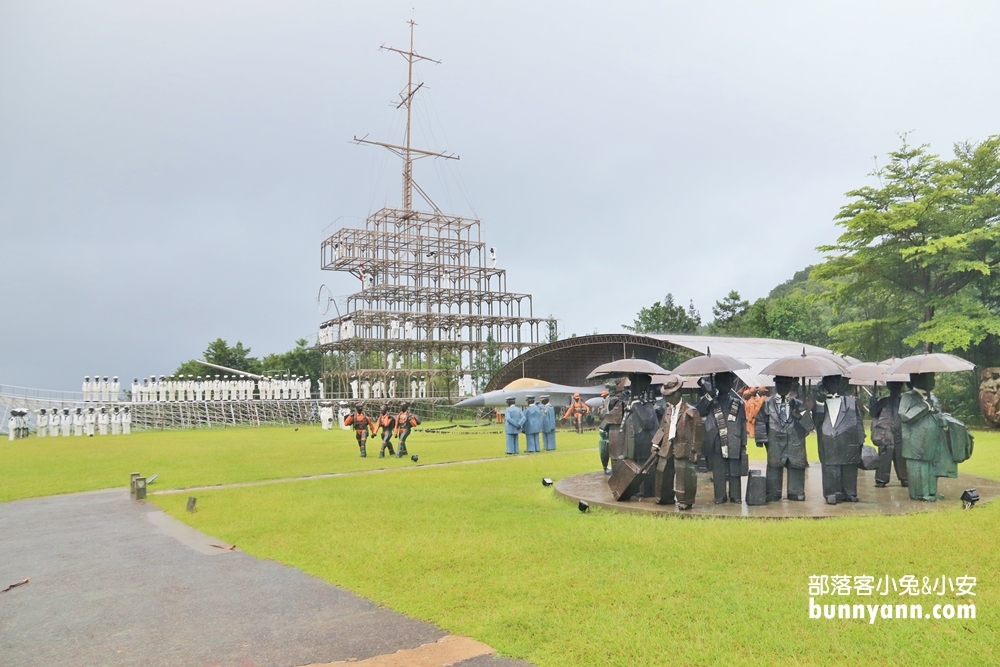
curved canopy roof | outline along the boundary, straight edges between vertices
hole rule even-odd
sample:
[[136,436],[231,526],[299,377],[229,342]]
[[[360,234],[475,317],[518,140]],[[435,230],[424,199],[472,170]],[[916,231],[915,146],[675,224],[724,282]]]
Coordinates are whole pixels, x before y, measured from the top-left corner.
[[[561,384],[579,386],[597,383],[586,380],[587,375],[599,365],[619,359],[634,357],[657,362],[663,352],[672,352],[675,360],[673,367],[690,357],[706,354],[710,347],[713,354],[724,354],[745,362],[750,367],[735,374],[748,386],[773,386],[773,378],[759,374],[761,370],[772,362],[783,357],[801,354],[804,347],[807,353],[830,353],[828,349],[799,342],[775,339],[663,334],[621,334],[596,334],[565,339],[536,347],[514,359],[501,369],[491,380],[486,390],[499,389],[520,378],[537,378]],[[849,358],[853,364],[859,361]]]
[[[751,368],[734,372],[748,386],[774,386],[773,378],[759,374],[766,366],[780,358],[801,354],[804,348],[808,354],[824,353],[833,354],[830,350],[822,347],[778,339],[676,335],[649,334],[649,337],[659,339],[705,355],[709,347],[716,353],[728,355],[746,363]],[[852,363],[860,363],[858,359],[846,357]]]

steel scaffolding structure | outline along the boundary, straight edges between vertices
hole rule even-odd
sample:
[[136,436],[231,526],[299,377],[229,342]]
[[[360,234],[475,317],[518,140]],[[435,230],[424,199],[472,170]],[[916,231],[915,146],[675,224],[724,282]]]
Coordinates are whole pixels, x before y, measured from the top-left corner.
[[[329,384],[329,395],[357,398],[377,398],[367,387],[377,382],[379,397],[415,400],[441,400],[463,394],[467,385],[473,393],[482,370],[481,355],[498,355],[501,365],[541,342],[541,323],[554,327],[554,321],[534,316],[531,295],[507,291],[506,271],[496,268],[496,255],[482,239],[481,220],[443,213],[413,178],[413,161],[425,157],[459,159],[456,155],[412,148],[410,141],[412,99],[422,85],[413,83],[413,64],[419,60],[437,62],[413,51],[413,29],[416,24],[410,21],[410,49],[382,48],[402,55],[408,61],[409,75],[397,108],[406,107],[406,131],[402,146],[354,138],[357,143],[384,147],[403,159],[402,208],[385,207],[368,217],[363,228],[343,227],[321,244],[321,269],[349,273],[360,281],[361,290],[348,296],[346,312],[322,323],[317,345],[320,350],[340,356],[337,364],[328,364],[323,377]],[[413,209],[413,190],[432,208],[430,212]]]

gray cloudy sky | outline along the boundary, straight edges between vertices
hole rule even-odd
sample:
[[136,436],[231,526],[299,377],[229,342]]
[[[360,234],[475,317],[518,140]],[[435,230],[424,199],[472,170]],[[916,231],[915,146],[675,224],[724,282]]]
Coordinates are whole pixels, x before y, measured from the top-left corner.
[[317,330],[316,291],[324,282],[338,295],[355,290],[355,279],[318,270],[321,232],[338,219],[357,221],[384,204],[399,205],[399,163],[383,150],[348,143],[354,134],[399,141],[400,114],[388,104],[406,80],[402,57],[378,51],[379,44],[406,46],[411,11],[417,19],[417,50],[444,61],[418,70],[427,91],[416,105],[419,146],[460,153],[461,163],[418,162],[416,178],[445,210],[480,216],[513,290],[533,293],[536,314],[555,314],[565,332],[617,331],[640,308],[672,292],[710,317],[711,305],[733,288],[754,299],[819,257],[814,248],[838,235],[831,221],[849,189],[867,183],[873,156],[898,147],[897,131],[914,130],[912,140],[948,153],[953,142],[1000,133],[1000,4],[993,2],[377,2],[60,2],[0,0],[0,383],[74,389],[85,374],[145,375],[170,372],[216,337],[242,341],[258,355],[282,351]]

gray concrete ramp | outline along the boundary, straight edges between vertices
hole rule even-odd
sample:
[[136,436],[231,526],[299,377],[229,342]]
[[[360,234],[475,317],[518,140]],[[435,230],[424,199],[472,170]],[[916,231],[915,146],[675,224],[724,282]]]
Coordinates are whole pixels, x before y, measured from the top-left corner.
[[452,637],[432,625],[380,607],[370,601],[290,567],[212,546],[226,544],[187,526],[146,503],[130,501],[127,490],[113,490],[0,503],[0,589],[29,577],[30,582],[0,595],[0,661],[7,667],[26,665],[141,665],[145,666],[218,665],[293,667],[349,661],[373,660],[372,664],[393,664],[392,655],[426,665],[527,665],[519,661],[492,658],[492,649],[467,638]]

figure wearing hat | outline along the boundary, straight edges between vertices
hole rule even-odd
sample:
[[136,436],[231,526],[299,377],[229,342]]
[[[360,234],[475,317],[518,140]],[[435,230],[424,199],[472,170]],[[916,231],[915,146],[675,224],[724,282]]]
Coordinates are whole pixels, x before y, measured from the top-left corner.
[[106,408],[102,406],[97,417],[98,429],[98,434],[103,436],[108,434],[108,432],[110,421],[110,416],[107,412]]
[[836,504],[841,501],[858,502],[857,489],[858,472],[861,461],[861,450],[866,438],[861,411],[856,399],[842,394],[847,381],[842,375],[823,376],[819,398],[806,400],[806,407],[812,409],[823,480],[823,492],[827,504]]
[[703,454],[708,461],[712,471],[716,505],[727,501],[734,503],[742,503],[742,464],[746,451],[747,434],[745,413],[743,401],[733,388],[736,377],[734,373],[726,371],[699,378],[699,385],[705,393],[697,407],[704,421],[706,434]]
[[379,457],[384,458],[386,449],[388,449],[389,455],[393,456],[395,452],[391,443],[391,439],[395,428],[396,420],[392,415],[388,414],[388,405],[384,404],[381,407],[381,413],[376,423],[377,428],[381,430],[381,445]]
[[11,410],[9,414],[8,423],[8,438],[10,442],[20,437],[19,419],[17,415],[18,410]]
[[767,447],[766,498],[768,502],[781,500],[784,472],[787,467],[787,496],[788,500],[805,501],[804,491],[806,460],[805,438],[814,428],[812,415],[803,402],[788,395],[795,384],[795,379],[787,376],[775,376],[775,395],[766,399],[756,414],[754,428],[754,438],[758,447]]
[[658,504],[677,504],[678,510],[690,510],[694,505],[697,486],[697,462],[704,446],[705,432],[702,418],[698,410],[682,399],[683,378],[672,373],[666,377],[659,391],[665,400],[665,406],[659,429],[653,438],[652,449],[657,455],[654,495]]
[[78,407],[73,415],[72,423],[73,425],[73,434],[78,437],[83,435],[86,419],[81,408]]
[[115,406],[110,417],[111,435],[117,435],[121,434],[121,420],[122,414],[118,406]]
[[540,407],[535,402],[535,396],[526,396],[527,407],[523,411],[524,420],[523,431],[526,436],[526,452],[540,452],[539,441],[539,434],[542,430],[542,413]]
[[36,431],[37,437],[46,437],[48,428],[48,424],[49,418],[46,409],[41,408],[36,416]]
[[372,426],[372,422],[364,413],[364,407],[362,403],[357,403],[355,407],[355,413],[348,415],[345,419],[345,425],[353,426],[358,443],[360,452],[360,457],[366,457],[366,443]]
[[515,405],[516,398],[512,396],[506,399],[507,407],[504,413],[504,417],[506,441],[506,455],[513,455],[519,453],[519,440],[518,436],[521,432],[524,424],[524,418],[523,411]]
[[323,430],[332,430],[333,412],[333,408],[331,404],[326,402],[322,402],[319,413],[320,413],[321,426]]
[[577,433],[583,434],[583,416],[590,413],[590,408],[582,401],[579,393],[573,393],[573,401],[562,417],[563,421],[572,417]]
[[127,405],[122,412],[121,422],[122,434],[126,435],[131,433],[131,414],[130,409]]
[[911,373],[910,390],[900,395],[899,416],[901,421],[902,453],[905,458],[909,485],[909,495],[911,499],[933,502],[944,497],[938,493],[938,477],[957,477],[957,467],[949,446],[947,429],[952,426],[943,415],[937,398],[932,391],[935,385],[934,372],[921,373]]
[[396,417],[395,431],[398,441],[398,448],[397,457],[401,458],[407,454],[406,442],[413,428],[421,423],[420,417],[409,412],[409,403],[403,403],[401,412]]
[[61,424],[62,437],[69,437],[71,434],[71,429],[73,425],[73,418],[68,408],[64,408],[63,413],[60,420]]
[[84,431],[86,436],[92,437],[95,433],[95,427],[97,419],[94,407],[90,407],[84,417]]
[[556,427],[556,415],[555,408],[549,404],[549,396],[541,396],[541,403],[539,407],[542,415],[542,434],[543,446],[545,451],[552,451],[556,449],[556,441],[555,437]]
[[56,437],[60,435],[61,419],[58,409],[53,409],[49,417],[49,437]]

